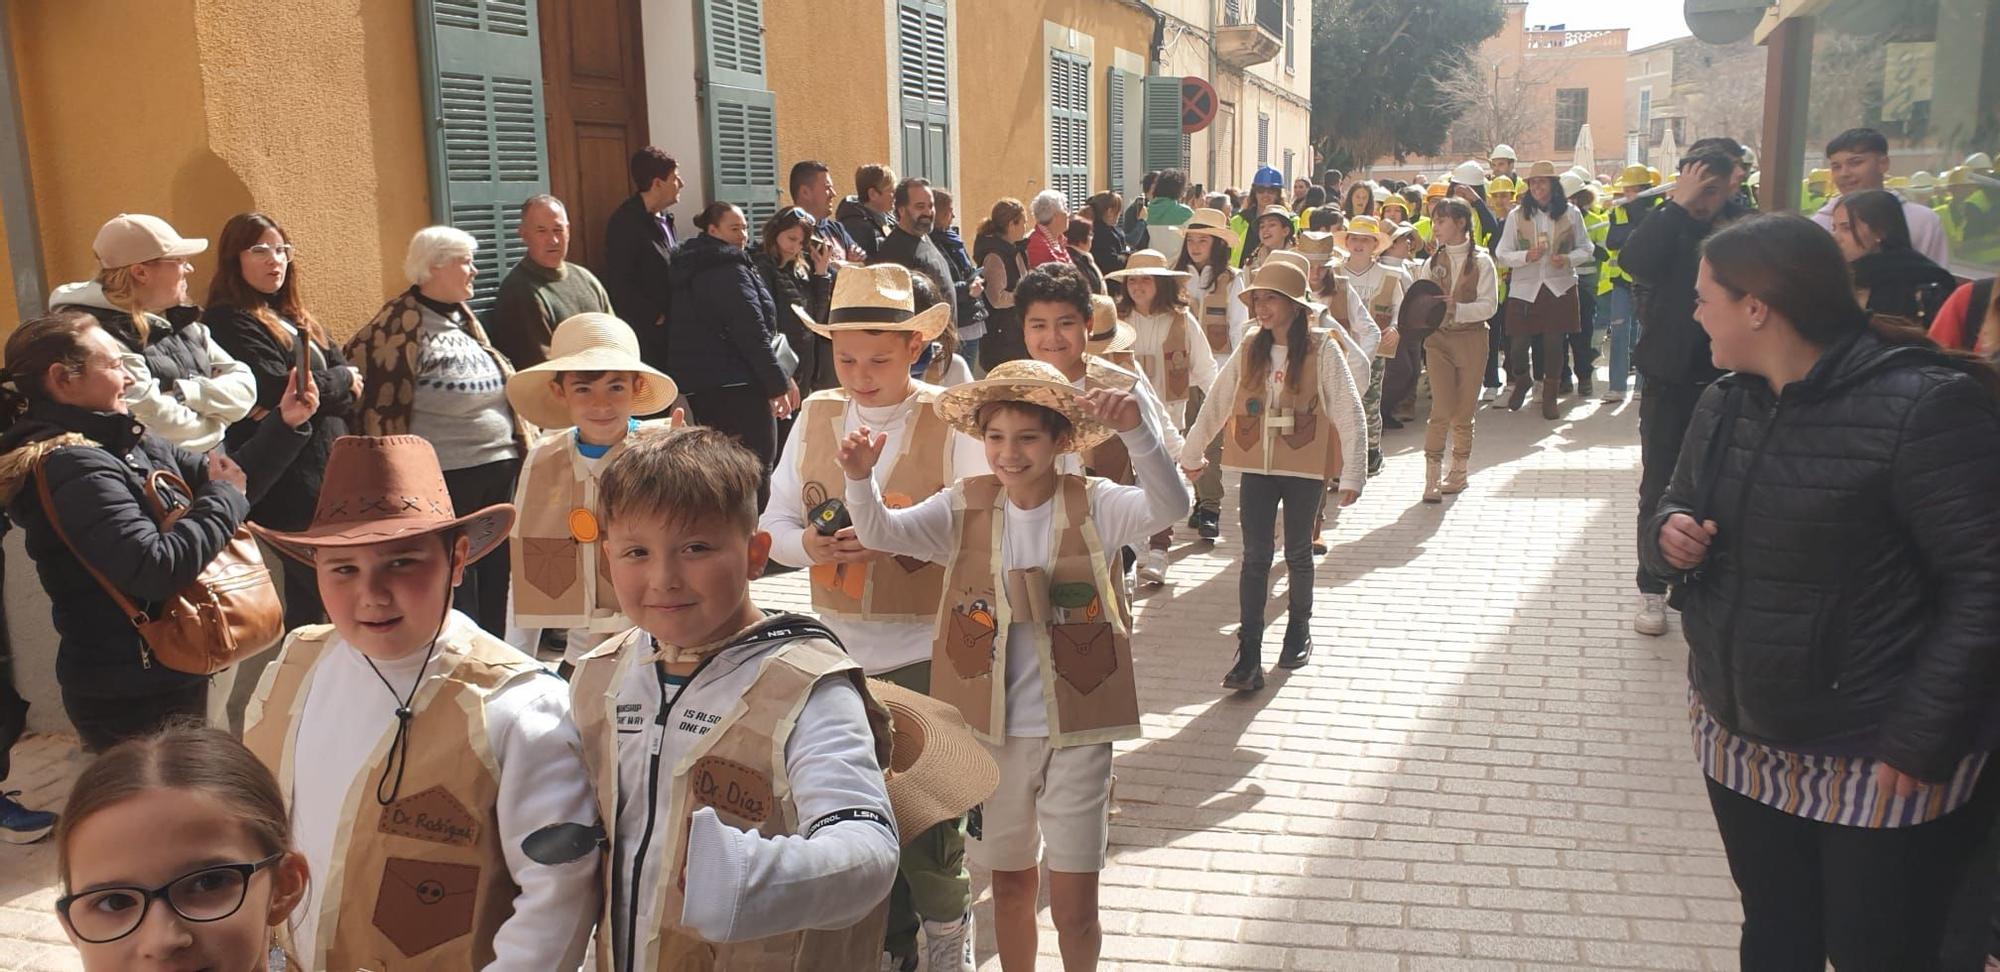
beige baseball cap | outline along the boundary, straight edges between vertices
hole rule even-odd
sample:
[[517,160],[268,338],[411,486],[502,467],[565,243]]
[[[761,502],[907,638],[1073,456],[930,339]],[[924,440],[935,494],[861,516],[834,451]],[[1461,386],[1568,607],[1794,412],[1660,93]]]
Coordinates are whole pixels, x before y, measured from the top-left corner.
[[207,239],[184,239],[166,221],[154,216],[142,214],[120,214],[104,224],[93,241],[93,251],[103,269],[114,269],[169,257],[186,257],[204,252],[208,247]]

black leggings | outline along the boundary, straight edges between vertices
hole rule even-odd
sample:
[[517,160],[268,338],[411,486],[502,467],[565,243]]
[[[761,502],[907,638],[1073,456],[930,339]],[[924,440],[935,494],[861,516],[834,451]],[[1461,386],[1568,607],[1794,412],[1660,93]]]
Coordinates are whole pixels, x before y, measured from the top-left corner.
[[[482,629],[497,638],[505,638],[508,624],[508,597],[510,572],[509,545],[504,541],[489,554],[466,568],[462,582],[454,594],[453,607],[472,618]],[[446,484],[455,514],[466,515],[490,505],[512,503],[520,462],[518,458],[444,472]]]
[[1951,903],[1993,818],[2000,795],[2000,766],[1990,766],[1980,777],[1969,802],[1954,812],[1924,825],[1889,829],[1850,827],[1819,823],[1779,811],[1707,780],[1708,793],[1744,910],[1740,952],[1742,969],[1760,972],[1823,972],[1830,958],[1838,972],[1924,972],[1941,968],[1939,954]]
[[1274,553],[1272,540],[1281,503],[1284,511],[1283,530],[1285,560],[1288,570],[1288,625],[1304,625],[1312,614],[1314,563],[1311,548],[1311,529],[1326,487],[1322,480],[1292,476],[1243,473],[1237,491],[1243,551],[1239,591],[1240,622],[1239,645],[1245,657],[1256,658],[1265,622],[1265,606],[1269,591],[1269,576]]
[[770,398],[753,385],[734,385],[691,392],[686,395],[690,421],[717,429],[733,436],[759,459],[763,472],[759,487],[758,508],[760,513],[768,501],[770,472],[778,450],[777,423],[771,413]]

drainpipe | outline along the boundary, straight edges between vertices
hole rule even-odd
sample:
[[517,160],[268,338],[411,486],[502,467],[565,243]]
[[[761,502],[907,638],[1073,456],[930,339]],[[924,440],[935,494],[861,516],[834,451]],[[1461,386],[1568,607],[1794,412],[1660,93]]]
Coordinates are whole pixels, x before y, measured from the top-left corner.
[[14,51],[10,0],[0,0],[0,214],[4,214],[4,231],[11,260],[17,319],[25,320],[42,315],[46,310],[44,265],[21,101],[21,91]]

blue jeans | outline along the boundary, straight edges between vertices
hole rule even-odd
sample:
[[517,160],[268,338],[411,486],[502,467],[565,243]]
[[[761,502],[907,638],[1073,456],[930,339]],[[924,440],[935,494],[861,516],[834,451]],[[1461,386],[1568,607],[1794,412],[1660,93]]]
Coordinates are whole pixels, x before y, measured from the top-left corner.
[[1599,303],[1600,322],[1606,327],[1609,344],[1609,387],[1612,391],[1623,392],[1627,389],[1636,325],[1634,320],[1632,292],[1629,284],[1615,283],[1609,292],[1601,296]]
[[958,354],[966,360],[975,376],[984,373],[980,367],[978,354],[980,341],[984,338],[983,337],[969,340],[961,340]]

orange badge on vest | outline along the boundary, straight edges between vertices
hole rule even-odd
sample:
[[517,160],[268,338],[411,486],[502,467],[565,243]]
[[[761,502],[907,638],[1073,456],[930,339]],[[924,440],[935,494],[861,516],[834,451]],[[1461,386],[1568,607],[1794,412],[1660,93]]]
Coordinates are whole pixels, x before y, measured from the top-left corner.
[[596,542],[600,535],[599,523],[593,512],[587,508],[579,507],[572,510],[568,517],[569,530],[573,539],[581,543],[589,543]]

